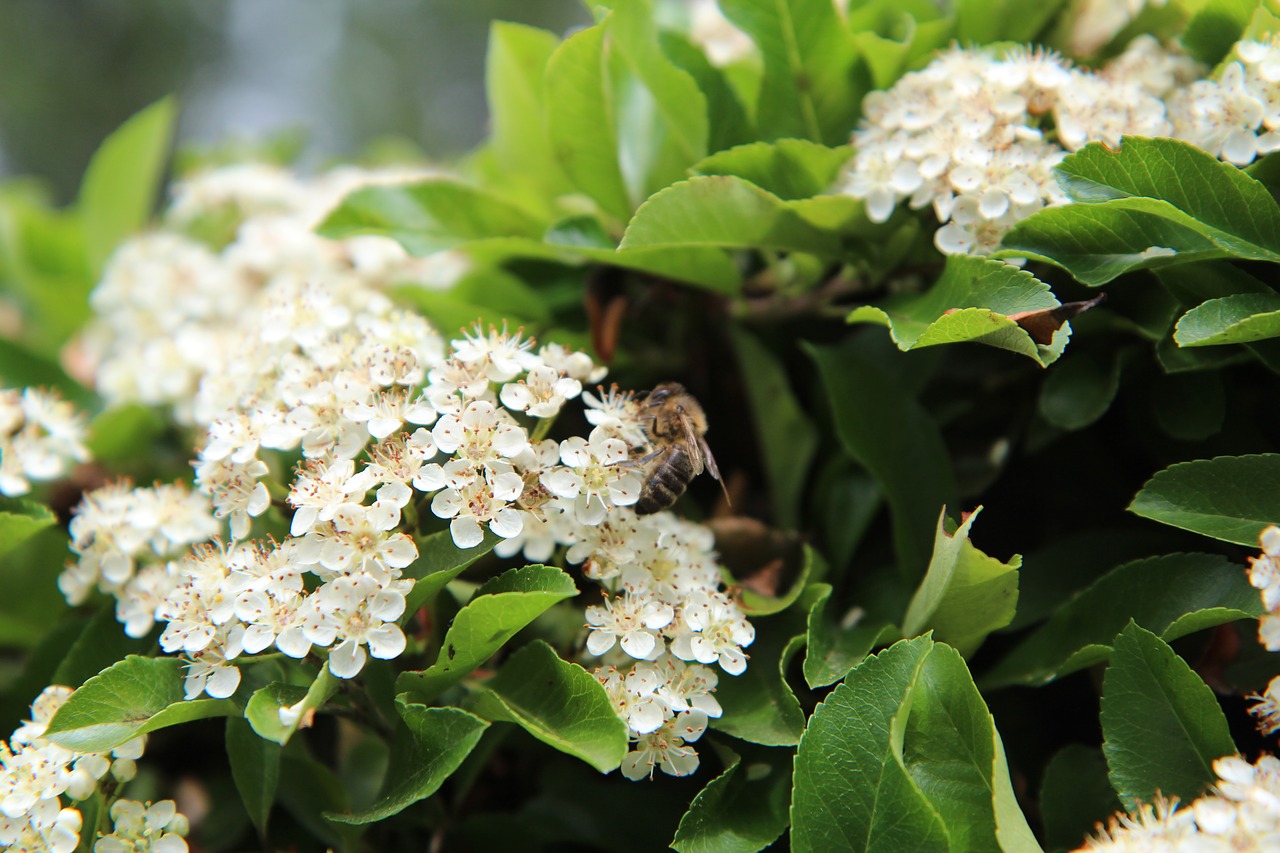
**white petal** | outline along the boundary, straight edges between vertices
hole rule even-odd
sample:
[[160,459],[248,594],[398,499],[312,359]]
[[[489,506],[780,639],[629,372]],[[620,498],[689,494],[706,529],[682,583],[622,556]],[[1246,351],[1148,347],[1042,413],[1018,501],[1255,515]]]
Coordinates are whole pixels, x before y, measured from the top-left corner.
[[367,657],[363,647],[352,639],[346,639],[332,650],[329,657],[329,669],[337,678],[352,678],[360,672],[364,665]]
[[208,679],[204,690],[210,697],[220,699],[229,697],[234,694],[240,682],[241,674],[237,667],[229,666],[223,666],[213,673]]
[[499,511],[489,525],[490,529],[496,534],[504,538],[509,539],[519,535],[523,528],[523,517],[521,512],[508,507]]
[[405,636],[399,627],[393,624],[387,624],[382,627],[373,629],[367,632],[366,637],[369,647],[369,652],[373,657],[381,659],[392,659],[402,654],[406,647],[406,640]]
[[612,633],[604,631],[592,631],[588,636],[586,646],[588,652],[593,655],[598,656],[602,655],[614,646],[617,637]]
[[483,533],[480,526],[474,518],[464,517],[456,517],[451,521],[450,528],[452,537],[455,544],[460,548],[471,548],[480,544],[483,540]]
[[647,631],[637,630],[628,632],[622,636],[620,644],[624,652],[633,657],[641,660],[648,659],[655,649],[656,643],[655,635]]

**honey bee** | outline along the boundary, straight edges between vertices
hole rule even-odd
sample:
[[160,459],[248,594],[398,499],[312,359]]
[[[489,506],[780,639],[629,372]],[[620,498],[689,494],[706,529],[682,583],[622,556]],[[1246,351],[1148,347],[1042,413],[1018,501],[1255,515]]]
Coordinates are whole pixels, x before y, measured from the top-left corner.
[[694,477],[707,470],[716,481],[721,481],[720,472],[704,437],[708,427],[705,413],[699,402],[680,384],[668,381],[655,387],[640,404],[640,411],[652,452],[636,461],[643,466],[643,483],[638,501],[634,507],[636,513],[642,515],[654,513],[672,506]]

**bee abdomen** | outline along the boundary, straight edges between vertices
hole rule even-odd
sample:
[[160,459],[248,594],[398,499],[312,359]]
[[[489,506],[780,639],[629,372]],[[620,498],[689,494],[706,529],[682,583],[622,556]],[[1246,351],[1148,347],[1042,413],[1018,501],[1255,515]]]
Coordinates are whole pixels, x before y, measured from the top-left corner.
[[651,470],[644,483],[638,500],[634,508],[636,513],[640,515],[650,514],[669,508],[686,490],[688,484],[694,475],[688,455],[676,447]]

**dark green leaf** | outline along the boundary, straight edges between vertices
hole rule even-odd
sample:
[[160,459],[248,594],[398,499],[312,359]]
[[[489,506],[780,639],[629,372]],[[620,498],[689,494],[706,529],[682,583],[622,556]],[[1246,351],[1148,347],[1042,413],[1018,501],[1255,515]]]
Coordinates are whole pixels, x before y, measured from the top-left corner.
[[325,814],[330,820],[347,824],[365,824],[379,821],[399,813],[412,804],[432,795],[458,767],[479,741],[489,723],[461,709],[449,707],[428,707],[416,704],[401,703],[400,712],[405,725],[398,730],[387,775],[388,784],[381,798],[369,808],[354,812]]
[[573,597],[578,591],[571,578],[561,570],[554,567],[536,565],[508,571],[486,583],[456,615],[446,634],[436,662],[424,671],[402,673],[397,680],[397,689],[432,699],[473,671],[518,632],[555,603]]
[[279,777],[281,750],[280,744],[264,739],[257,735],[247,721],[239,717],[228,717],[226,731],[226,747],[232,775],[245,807],[260,836],[265,837],[269,815],[274,802]]
[[927,566],[938,511],[942,506],[958,504],[952,467],[935,422],[902,385],[870,361],[854,353],[853,349],[806,347],[818,366],[828,396],[837,433],[846,450],[878,480],[892,508],[895,544],[902,569],[911,577]]
[[627,228],[620,247],[629,250],[661,246],[695,246],[725,248],[748,248],[806,252],[826,256],[838,255],[840,247],[833,235],[812,225],[793,210],[783,200],[745,180],[732,176],[706,176],[677,183],[657,193],[640,206]]
[[1087,351],[1075,353],[1058,364],[1049,373],[1042,387],[1038,403],[1039,412],[1048,422],[1061,429],[1076,430],[1089,426],[1103,416],[1110,407],[1119,387],[1121,362],[1115,353]]
[[766,848],[787,829],[791,774],[789,754],[773,760],[743,761],[740,756],[724,747],[716,751],[728,762],[726,769],[702,789],[690,804],[689,810],[682,819],[671,846],[682,853],[752,853]]
[[[258,736],[282,745],[287,744],[298,728],[310,725],[314,714],[338,689],[340,682],[329,670],[327,663],[309,687],[298,685],[274,682],[255,691],[246,706],[244,716]],[[280,713],[287,708],[288,713]]]
[[806,682],[812,688],[825,687],[840,681],[872,651],[879,645],[899,639],[901,635],[897,627],[872,620],[863,625],[860,616],[852,626],[844,624],[851,614],[846,613],[842,619],[828,618],[826,611],[832,590],[830,585],[818,584],[813,586],[815,599],[808,615],[806,656],[802,667]]
[[456,247],[470,240],[494,237],[539,237],[545,224],[531,213],[493,192],[469,185],[452,177],[437,177],[414,183],[378,185],[357,190],[346,197],[317,229],[322,235],[338,239],[369,234],[389,237],[398,241],[411,253],[421,255]]
[[939,516],[933,553],[927,573],[917,589],[904,618],[902,632],[906,637],[916,636],[930,629],[964,655],[972,654],[989,633],[1007,625],[1014,617],[1018,595],[1018,570],[1022,559],[1017,554],[1006,564],[979,551],[968,538],[969,530],[983,507],[979,506],[972,511],[954,533],[947,533],[945,508]]
[[91,278],[95,281],[109,255],[126,236],[141,229],[150,218],[164,171],[167,153],[173,132],[177,111],[174,100],[166,97],[134,115],[104,141],[92,158],[82,181],[77,206],[84,230],[87,261]]
[[784,200],[802,199],[828,192],[835,183],[841,169],[853,157],[849,146],[831,148],[801,139],[782,139],[773,143],[755,142],[715,153],[690,168],[697,175],[726,175],[740,177]]
[[94,459],[101,462],[121,464],[145,457],[155,445],[166,426],[164,418],[155,410],[135,403],[107,409],[90,422],[87,445]]
[[1192,309],[1179,318],[1173,339],[1182,347],[1207,346],[1251,342],[1280,336],[1280,294],[1271,293],[1246,293],[1210,300]]
[[55,524],[57,520],[48,507],[33,501],[0,497],[0,557],[23,544],[44,530]]
[[49,683],[77,687],[114,663],[132,654],[142,654],[153,648],[154,640],[146,638],[134,639],[126,635],[121,624],[116,618],[114,606],[108,605],[99,609],[85,625],[74,642],[65,653]]
[[478,560],[492,551],[501,538],[486,529],[481,543],[473,548],[467,549],[458,548],[454,543],[449,530],[440,531],[418,540],[418,558],[404,570],[403,577],[413,579],[417,582],[406,596],[406,610],[399,623],[406,624],[421,607],[429,601],[442,589]]
[[1262,608],[1258,593],[1250,586],[1242,567],[1213,554],[1173,554],[1137,560],[1117,567],[1060,608],[982,679],[984,688],[1015,684],[1043,684],[1108,658],[1114,637],[1131,619],[1169,641],[1204,628],[1260,615]]
[[1116,637],[1110,663],[1104,678],[1101,717],[1104,739],[1103,750],[1110,769],[1110,779],[1126,808],[1132,810],[1141,802],[1151,803],[1157,793],[1190,802],[1217,780],[1211,764],[1216,758],[1237,753],[1224,715],[1212,690],[1162,639],[1132,622]]
[[799,522],[805,485],[817,446],[817,431],[797,401],[782,365],[759,340],[738,326],[733,326],[731,335],[754,417],[758,441],[762,451],[777,525],[786,528],[795,528]]
[[1263,527],[1280,522],[1280,454],[1260,454],[1235,457],[1222,457],[1175,464],[1157,473],[1145,484],[1128,509],[1139,516],[1214,538],[1243,545],[1255,546]]
[[752,743],[768,746],[793,746],[798,742],[805,725],[805,714],[784,676],[790,660],[803,644],[804,637],[788,637],[787,622],[780,617],[753,619],[757,640],[746,650],[752,659],[746,671],[738,676],[720,674],[716,695],[723,709],[723,716],[710,722],[711,727]]
[[618,768],[627,752],[627,726],[617,714],[603,686],[581,666],[561,660],[550,646],[541,641],[535,641],[511,655],[498,673],[485,684],[487,691],[477,704],[477,711],[491,719],[515,722],[536,738],[558,750],[581,759],[603,773]]
[[1040,810],[1045,826],[1046,841],[1051,849],[1077,849],[1096,826],[1122,807],[1110,784],[1106,761],[1100,749],[1073,743],[1056,753],[1047,765],[1040,790]]
[[[1172,437],[1185,441],[1202,441],[1216,434],[1222,429],[1226,413],[1226,402],[1224,386],[1219,371],[1206,371],[1169,374],[1156,382],[1152,388],[1153,409],[1160,426]],[[1188,405],[1188,401],[1194,401],[1194,405]]]
[[1054,308],[1060,304],[1047,286],[1033,275],[1004,263],[974,256],[953,255],[948,257],[943,276],[924,294],[888,298],[881,306],[865,306],[854,309],[847,318],[850,323],[869,322],[887,326],[894,341],[901,350],[951,343],[978,342],[1019,353],[1044,365],[1052,362],[1060,355],[1070,334],[1069,325],[1059,329],[1051,346],[1041,347],[1007,315]]
[[204,718],[237,715],[239,711],[231,700],[203,699],[184,701],[182,661],[175,658],[148,658],[131,655],[83,683],[55,715],[46,730],[47,738],[65,748],[82,752],[100,752],[112,749],[140,735],[162,728]]
[[0,338],[0,380],[6,387],[21,388],[30,386],[57,390],[64,398],[82,406],[90,404],[94,398],[91,392],[67,375],[53,357],[45,357],[4,338]]

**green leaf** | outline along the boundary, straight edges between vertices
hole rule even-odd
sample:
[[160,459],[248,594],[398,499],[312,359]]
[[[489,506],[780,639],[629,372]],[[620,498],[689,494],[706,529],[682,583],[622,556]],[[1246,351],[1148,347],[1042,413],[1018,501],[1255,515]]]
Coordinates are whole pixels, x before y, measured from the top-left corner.
[[692,76],[705,99],[708,124],[707,151],[721,151],[757,138],[743,104],[728,77],[729,71],[712,65],[702,50],[687,38],[686,34],[664,29],[658,37],[663,51],[674,63]]
[[1104,677],[1100,716],[1104,737],[1103,750],[1110,769],[1110,781],[1127,809],[1132,810],[1141,802],[1152,802],[1157,792],[1189,803],[1217,780],[1211,763],[1217,758],[1237,753],[1226,719],[1212,690],[1161,638],[1132,622],[1115,638],[1113,655]]
[[1077,849],[1096,826],[1122,807],[1110,784],[1106,761],[1100,749],[1079,744],[1071,744],[1056,752],[1046,768],[1040,790],[1040,810],[1045,826],[1046,841],[1051,849]]
[[864,90],[858,85],[856,70],[857,50],[834,6],[824,0],[721,0],[720,6],[727,19],[754,39],[764,59],[764,73],[755,113],[762,138],[798,137],[828,144],[844,144],[855,125]]
[[[255,691],[246,706],[244,716],[258,736],[281,745],[286,745],[300,726],[309,725],[313,715],[338,689],[340,682],[330,671],[326,663],[309,687],[278,682],[274,682]],[[286,708],[291,710],[282,717],[281,711]]]
[[1209,346],[1251,342],[1280,336],[1280,294],[1271,293],[1243,293],[1207,301],[1187,312],[1178,319],[1173,338],[1180,347]]
[[1029,4],[1015,0],[969,0],[956,4],[956,27],[955,38],[962,44],[988,44],[1001,41],[1020,42],[1032,41],[1063,6],[1065,0],[1048,0],[1042,3]]
[[422,255],[456,247],[470,240],[494,237],[539,237],[546,225],[537,217],[494,192],[469,185],[455,178],[442,176],[415,183],[381,185],[362,188],[348,195],[317,229],[322,235],[337,239],[360,235],[380,235],[397,240],[410,253]]
[[816,363],[829,399],[837,435],[849,454],[877,478],[892,509],[895,546],[902,570],[912,577],[926,567],[940,506],[957,505],[956,487],[950,461],[935,422],[903,386],[878,366],[847,348],[805,346]]
[[471,549],[457,548],[448,529],[441,531],[417,540],[419,557],[404,570],[403,577],[416,580],[415,584],[406,596],[406,609],[398,623],[404,625],[428,602],[442,589],[482,557],[490,553],[501,538],[485,528],[483,542]]
[[329,812],[324,815],[335,822],[358,825],[376,822],[400,813],[410,805],[434,794],[448,777],[454,773],[478,743],[489,723],[459,708],[447,707],[428,707],[416,704],[398,703],[404,726],[398,729],[396,740],[391,753],[392,759],[386,777],[389,783],[381,798],[368,808],[353,812],[337,813]]
[[1069,156],[1057,167],[1059,181],[1069,196],[1080,204],[1045,209],[1016,225],[1004,239],[1002,256],[1028,256],[1055,263],[1086,284],[1099,286],[1126,272],[1177,263],[1216,258],[1280,261],[1280,208],[1265,186],[1244,172],[1188,144],[1169,139],[1126,137],[1119,152],[1094,143]]
[[308,833],[323,844],[343,853],[354,853],[359,847],[355,844],[356,832],[347,826],[329,822],[329,814],[349,809],[349,799],[341,783],[331,769],[323,763],[311,757],[299,742],[296,747],[283,750],[280,770],[277,800]]
[[724,772],[706,785],[695,797],[681,820],[671,847],[683,853],[751,853],[765,849],[787,829],[791,779],[790,755],[786,753],[780,758],[743,761],[740,756],[727,748],[717,748],[718,752],[727,763]]
[[1038,404],[1039,413],[1051,424],[1064,430],[1079,430],[1092,424],[1104,415],[1110,407],[1119,388],[1122,360],[1114,353],[1087,351],[1074,354],[1061,362],[1050,372],[1041,388]]
[[620,248],[632,250],[662,246],[694,246],[806,252],[823,256],[835,256],[841,249],[833,235],[810,224],[781,199],[745,180],[732,176],[704,176],[677,183],[653,195],[637,210],[623,237]]
[[[1220,371],[1207,370],[1198,372],[1170,374],[1158,379],[1151,388],[1153,411],[1162,429],[1174,438],[1185,441],[1202,441],[1221,431],[1226,417],[1226,395]],[[1188,401],[1195,401],[1193,405],[1188,405]]]
[[77,687],[113,664],[132,654],[142,654],[153,648],[154,640],[147,638],[134,639],[127,636],[116,617],[114,603],[100,608],[84,626],[75,640],[64,654],[48,683]]
[[1259,615],[1262,611],[1260,597],[1249,584],[1243,568],[1217,555],[1186,553],[1139,559],[1115,568],[1063,606],[982,678],[985,689],[1012,684],[1043,684],[1108,658],[1114,637],[1131,619],[1168,641],[1205,628]]
[[741,327],[730,326],[731,339],[737,356],[753,415],[777,525],[793,529],[799,525],[805,486],[817,446],[817,432],[794,395],[787,375],[781,363],[759,340]]
[[633,207],[618,159],[618,106],[604,73],[606,66],[605,29],[598,25],[572,34],[562,42],[550,58],[545,73],[546,127],[553,153],[574,185],[597,202],[603,211],[622,221],[628,218]]
[[[91,405],[94,400],[93,394],[65,373],[54,357],[39,354],[4,338],[0,338],[0,381],[5,387],[22,388],[29,386],[56,389],[64,398],[81,406]],[[66,337],[80,328],[78,322],[74,329],[66,329]],[[65,296],[61,307],[67,309]]]
[[1009,772],[1007,757],[999,733],[993,725],[991,730],[993,749],[991,775],[992,799],[996,830],[996,838],[1002,851],[1009,853],[1043,853],[1043,849],[1030,827],[1018,801]]
[[705,176],[720,175],[740,177],[784,200],[803,199],[827,192],[835,183],[843,166],[851,160],[852,152],[848,145],[832,148],[801,139],[782,139],[772,143],[754,142],[716,153],[690,167],[694,174]]
[[1230,53],[1236,42],[1240,40],[1255,11],[1264,11],[1264,6],[1255,0],[1207,0],[1194,12],[1179,40],[1192,56],[1212,68],[1216,66]]
[[185,701],[182,674],[183,663],[175,658],[148,658],[131,655],[82,684],[55,715],[46,730],[46,737],[62,747],[81,752],[101,752],[110,750],[140,735],[166,727],[204,718],[239,715],[239,710],[231,700],[203,699]]
[[710,721],[711,727],[749,742],[769,746],[792,746],[798,743],[805,726],[804,712],[785,678],[789,662],[803,644],[804,637],[788,638],[787,627],[790,623],[779,617],[753,619],[757,639],[748,649],[751,661],[746,671],[738,676],[720,675],[715,696],[723,708],[723,716]]
[[228,717],[226,729],[226,747],[232,776],[248,815],[262,837],[266,837],[268,819],[275,797],[279,777],[281,753],[280,745],[257,735],[247,721],[238,717]]
[[108,256],[125,237],[141,229],[148,221],[157,197],[176,118],[176,104],[172,98],[164,98],[134,115],[102,143],[91,159],[80,188],[77,207],[84,228],[86,255],[91,280],[96,281]]
[[484,584],[455,617],[445,636],[438,658],[432,666],[422,671],[401,673],[396,682],[397,690],[432,699],[469,674],[490,657],[514,635],[555,603],[575,596],[578,591],[569,575],[554,567],[534,565],[508,571]]
[[846,627],[843,619],[827,618],[826,611],[832,590],[829,584],[814,584],[812,588],[815,598],[808,615],[806,653],[803,668],[806,683],[812,688],[826,687],[841,680],[877,646],[900,638],[901,634],[894,626],[877,621],[862,622]]
[[47,507],[33,501],[0,497],[0,556],[9,552],[56,523],[57,519]]
[[531,191],[520,196],[532,200],[548,200],[568,190],[570,185],[559,166],[544,129],[545,91],[544,81],[546,65],[560,42],[555,35],[547,31],[511,22],[495,21],[491,26],[486,62],[485,80],[490,120],[489,148],[503,172],[505,181],[528,185]]
[[864,306],[854,309],[847,318],[849,323],[869,322],[887,326],[895,343],[902,351],[948,343],[976,342],[1019,353],[1047,366],[1060,355],[1070,334],[1068,325],[1057,331],[1052,346],[1041,347],[1007,315],[1054,308],[1060,304],[1047,285],[1030,273],[1001,262],[967,255],[948,256],[943,276],[928,290],[922,294],[888,298],[881,306]]
[[1266,526],[1280,522],[1280,454],[1261,454],[1233,457],[1220,457],[1175,464],[1154,475],[1143,487],[1127,509],[1139,516],[1217,539],[1247,546],[1256,546],[1261,532]]
[[477,703],[476,711],[494,720],[506,720],[516,723],[537,739],[560,751],[578,758],[604,773],[619,767],[628,750],[627,725],[617,714],[603,686],[580,665],[561,660],[550,646],[542,641],[534,641],[512,654],[497,674],[485,684],[486,691]]
[[922,634],[928,629],[965,655],[972,654],[989,633],[1010,623],[1015,613],[1018,595],[1018,570],[1022,559],[1017,554],[1006,564],[979,551],[968,538],[970,529],[981,510],[981,505],[972,511],[952,535],[947,533],[945,507],[938,519],[933,555],[927,572],[911,601],[904,619],[902,633],[908,637]]
[[128,404],[103,411],[90,422],[87,446],[94,459],[101,462],[123,464],[145,457],[156,444],[167,425],[164,419],[156,409],[136,404]]

